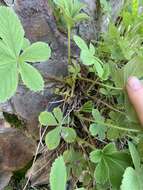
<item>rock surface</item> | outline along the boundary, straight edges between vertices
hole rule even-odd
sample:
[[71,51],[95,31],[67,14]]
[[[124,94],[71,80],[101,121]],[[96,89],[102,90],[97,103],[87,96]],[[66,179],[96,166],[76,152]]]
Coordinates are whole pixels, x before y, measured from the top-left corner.
[[10,172],[16,171],[23,168],[32,158],[35,152],[35,150],[36,146],[34,141],[27,137],[19,130],[12,128],[0,128],[0,171],[12,171]]
[[49,176],[52,164],[57,157],[57,155],[61,155],[64,151],[66,148],[66,146],[63,142],[57,149],[52,151],[48,151],[46,147],[44,147],[42,151],[40,156],[38,158],[34,164],[34,167],[30,169],[27,173],[27,178],[31,177],[30,178],[31,185],[33,186],[33,187],[44,184],[48,184],[49,182]]

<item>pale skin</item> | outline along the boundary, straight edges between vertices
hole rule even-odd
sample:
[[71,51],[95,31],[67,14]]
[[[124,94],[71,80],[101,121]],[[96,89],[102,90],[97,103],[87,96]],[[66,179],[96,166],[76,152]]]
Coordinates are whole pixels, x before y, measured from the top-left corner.
[[130,100],[136,111],[141,124],[143,125],[143,85],[140,80],[136,77],[134,76],[130,76],[132,77],[129,77],[126,87],[128,94]]

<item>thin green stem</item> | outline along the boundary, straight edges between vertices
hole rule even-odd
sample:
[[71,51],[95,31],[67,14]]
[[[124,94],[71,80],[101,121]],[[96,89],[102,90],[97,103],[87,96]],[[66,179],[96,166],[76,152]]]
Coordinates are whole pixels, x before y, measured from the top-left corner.
[[87,78],[79,77],[77,77],[81,80],[95,84],[97,84],[110,89],[116,90],[120,90],[120,91],[124,89],[115,87],[107,85],[106,85],[100,82],[89,79]]
[[[106,127],[112,128],[123,131],[132,132],[138,133],[141,132],[140,130],[128,128],[120,127],[119,126],[108,123],[100,122],[101,121],[96,121],[96,123],[101,125],[108,126]],[[95,123],[95,120],[83,117],[78,117],[81,119],[85,121],[91,122]]]
[[68,64],[71,64],[71,28],[69,24],[67,28],[68,28]]

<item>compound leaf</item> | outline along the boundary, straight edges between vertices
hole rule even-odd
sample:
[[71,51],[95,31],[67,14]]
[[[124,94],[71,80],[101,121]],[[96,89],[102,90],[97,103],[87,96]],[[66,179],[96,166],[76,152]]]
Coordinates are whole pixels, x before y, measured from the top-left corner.
[[[90,158],[92,162],[97,163],[97,165],[95,171],[95,178],[98,182],[100,184],[104,184],[108,179],[108,181],[112,186],[113,188],[118,189],[119,189],[121,182],[122,176],[124,172],[124,171],[130,164],[130,157],[127,153],[119,151],[117,151],[115,146],[113,143],[109,143],[111,144],[106,145],[103,150],[97,149],[99,150],[92,151],[90,154]],[[104,176],[104,180],[102,177],[103,174]],[[105,171],[104,175],[103,172],[103,171]],[[115,169],[116,167],[116,171]]]

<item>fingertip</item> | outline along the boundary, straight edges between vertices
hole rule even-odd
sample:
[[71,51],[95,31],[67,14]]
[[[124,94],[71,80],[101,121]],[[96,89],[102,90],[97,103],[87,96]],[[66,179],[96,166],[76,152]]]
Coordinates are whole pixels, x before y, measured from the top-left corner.
[[129,98],[137,113],[139,119],[142,125],[143,123],[143,85],[139,79],[137,77],[133,76],[132,77],[128,77],[130,78],[128,79],[126,87]]

